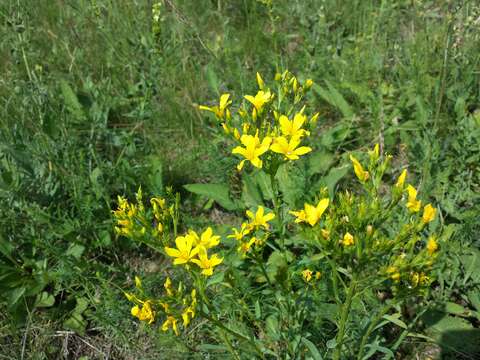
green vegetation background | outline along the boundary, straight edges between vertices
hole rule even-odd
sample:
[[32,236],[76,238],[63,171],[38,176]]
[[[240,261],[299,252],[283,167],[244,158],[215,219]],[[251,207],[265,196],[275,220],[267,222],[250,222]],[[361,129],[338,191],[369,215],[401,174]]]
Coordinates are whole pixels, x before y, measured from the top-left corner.
[[[315,82],[312,108],[320,110],[320,129],[313,143],[322,154],[325,170],[344,162],[343,153],[380,143],[394,156],[396,169],[408,167],[411,178],[441,211],[439,218],[451,235],[447,250],[448,262],[442,270],[432,304],[437,307],[423,320],[423,329],[436,339],[446,356],[473,358],[478,353],[480,313],[480,237],[480,5],[475,1],[278,0],[273,2],[249,0],[163,0],[158,23],[151,18],[153,1],[63,0],[5,0],[0,3],[0,276],[0,354],[7,359],[91,358],[142,359],[186,357],[186,348],[176,340],[141,327],[128,315],[129,307],[120,290],[131,287],[133,274],[143,274],[153,287],[165,267],[164,260],[154,256],[145,248],[116,237],[112,230],[111,210],[119,194],[131,197],[140,184],[146,195],[159,194],[166,184],[183,193],[184,224],[229,223],[232,218],[210,202],[187,193],[181,185],[199,182],[229,183],[234,192],[239,183],[232,160],[208,116],[198,111],[197,104],[208,104],[223,92],[231,92],[235,98],[254,90],[256,70],[271,80],[276,70],[288,69],[302,78],[312,78]],[[437,347],[427,342],[410,345],[411,351],[440,357]],[[193,329],[188,335],[191,347],[202,341]],[[214,347],[198,347],[197,354],[214,353]],[[352,179],[345,174],[336,186],[342,187]]]

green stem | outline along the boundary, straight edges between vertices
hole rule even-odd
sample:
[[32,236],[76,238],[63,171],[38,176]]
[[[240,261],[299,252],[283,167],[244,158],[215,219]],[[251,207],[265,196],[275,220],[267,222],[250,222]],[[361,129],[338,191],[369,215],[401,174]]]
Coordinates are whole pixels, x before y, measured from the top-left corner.
[[225,331],[236,337],[238,340],[247,342],[253,346],[262,359],[264,358],[263,353],[256,343],[255,345],[254,340],[249,338],[244,335],[237,332],[236,331],[229,328],[224,325],[219,321],[211,317],[201,310],[199,312],[200,316],[201,316],[212,323],[216,326]]
[[357,279],[353,278],[347,291],[346,299],[342,309],[339,327],[339,331],[337,335],[336,340],[337,346],[333,358],[334,360],[338,360],[341,358],[342,346],[345,334],[346,326],[351,306],[352,301],[355,294],[356,286],[356,280]]
[[278,230],[280,235],[281,241],[281,247],[283,251],[285,248],[283,233],[283,221],[280,210],[277,184],[275,178],[275,173],[274,171],[270,171],[270,181],[272,189],[273,195],[273,199],[272,199],[277,222]]
[[339,295],[337,278],[339,277],[338,272],[336,268],[331,259],[327,256],[326,258],[332,270],[333,274],[332,280],[333,286],[334,296],[337,303],[338,304],[340,304],[341,303]]
[[273,285],[269,277],[264,265],[262,261],[263,260],[259,258],[257,254],[256,253],[255,258],[254,256],[255,260],[261,269],[262,272],[266,279],[269,286],[273,287]]
[[394,304],[385,304],[384,306],[378,314],[371,322],[365,333],[362,338],[357,357],[357,360],[361,360],[363,356],[365,346],[371,334],[374,330],[377,325],[381,320],[386,313],[390,310],[393,305]]

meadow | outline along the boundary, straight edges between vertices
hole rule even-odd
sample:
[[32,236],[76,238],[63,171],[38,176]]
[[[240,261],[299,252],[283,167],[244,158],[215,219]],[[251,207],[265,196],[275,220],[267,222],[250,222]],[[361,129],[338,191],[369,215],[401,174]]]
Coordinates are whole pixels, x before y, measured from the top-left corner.
[[[368,359],[477,359],[480,355],[480,35],[480,4],[473,0],[175,0],[36,0],[4,0],[0,4],[0,359]],[[193,229],[200,235],[210,226],[221,245],[210,244],[223,262],[202,268],[201,250],[197,265],[211,275],[197,272],[193,265],[172,265],[176,237]],[[244,143],[229,127],[230,115],[257,127],[268,149],[261,166],[252,158],[239,170],[240,155],[231,149]],[[309,128],[298,130],[308,146],[296,159],[279,148],[278,137],[287,137],[284,125],[264,134],[269,114],[278,122],[281,114],[303,116],[303,102]],[[182,295],[174,301],[195,308],[177,337],[165,305],[159,302],[168,318],[147,313],[141,296],[156,298],[165,292]],[[415,231],[411,242],[376,248],[372,241],[369,255],[361,256],[356,240],[381,239],[408,231]],[[403,258],[407,248],[436,260],[432,265],[426,257],[397,277],[395,254]],[[129,209],[142,216],[143,225],[132,232],[121,230]],[[241,232],[244,216],[251,218],[244,228],[258,240],[254,245],[230,234]],[[276,95],[259,104],[247,96],[270,91]],[[417,188],[422,210],[415,209],[417,199],[407,190],[407,183]],[[307,204],[318,203],[316,216],[312,221]],[[331,248],[330,236],[339,233],[339,246]],[[420,268],[429,270],[428,280],[422,281]],[[405,169],[409,172],[405,184],[399,178]],[[143,304],[142,312],[131,309]]]

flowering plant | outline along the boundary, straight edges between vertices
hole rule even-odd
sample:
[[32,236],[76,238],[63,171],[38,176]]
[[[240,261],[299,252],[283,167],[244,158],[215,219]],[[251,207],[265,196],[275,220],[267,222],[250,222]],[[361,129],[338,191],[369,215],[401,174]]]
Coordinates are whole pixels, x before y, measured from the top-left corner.
[[[308,115],[305,97],[313,83],[310,79],[302,83],[289,71],[275,75],[276,93],[267,87],[261,76],[257,74],[258,93],[244,96],[245,101],[235,112],[230,94],[222,94],[218,105],[199,107],[213,114],[229,140],[235,143],[230,153],[240,158],[237,168],[246,180],[259,176],[263,179],[264,197],[245,211],[245,220],[222,237],[211,226],[199,232],[191,229],[177,235],[178,203],[169,205],[167,200],[158,198],[151,199],[152,211],[143,208],[141,195],[137,195],[137,205],[129,204],[127,200],[119,197],[119,208],[114,213],[119,234],[135,239],[158,238],[162,247],[153,247],[171,260],[173,276],[165,278],[164,295],[159,299],[146,297],[139,278],[136,282],[137,293],[125,293],[133,304],[132,315],[149,324],[161,319],[163,331],[171,329],[177,335],[184,333],[195,319],[202,318],[217,332],[225,347],[235,358],[267,357],[298,358],[327,356],[336,359],[351,357],[363,359],[385,349],[388,342],[398,347],[409,328],[401,319],[401,306],[427,293],[434,276],[432,271],[439,252],[438,234],[433,234],[431,224],[437,212],[431,204],[423,205],[414,186],[407,183],[407,171],[403,170],[393,185],[383,181],[390,175],[391,156],[381,153],[378,144],[366,154],[350,154],[350,160],[359,185],[333,195],[325,188],[321,188],[300,207],[293,206],[282,186],[281,168],[296,166],[295,162],[313,151],[307,142],[314,129],[319,113]],[[386,323],[398,325],[405,330],[396,341],[380,335]],[[147,219],[151,212],[155,219]]]

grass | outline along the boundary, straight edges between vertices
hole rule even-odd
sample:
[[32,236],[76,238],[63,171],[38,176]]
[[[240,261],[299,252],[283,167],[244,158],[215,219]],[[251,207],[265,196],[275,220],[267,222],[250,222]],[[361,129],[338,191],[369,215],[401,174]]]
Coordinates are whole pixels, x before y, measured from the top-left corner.
[[[183,346],[139,328],[133,320],[124,318],[129,309],[118,288],[129,288],[133,274],[146,273],[154,289],[155,277],[163,265],[144,248],[114,237],[110,212],[118,194],[132,195],[140,184],[147,194],[158,194],[167,184],[182,192],[185,213],[195,214],[183,219],[184,225],[193,223],[196,214],[222,223],[222,212],[219,208],[202,209],[203,202],[185,192],[181,185],[198,182],[236,182],[233,163],[209,120],[195,105],[209,103],[226,90],[237,96],[254,91],[250,86],[257,70],[270,79],[275,71],[287,68],[302,78],[310,77],[316,82],[314,103],[321,115],[317,146],[332,155],[337,164],[345,151],[369,147],[376,142],[400,159],[396,167],[420,170],[412,176],[440,207],[442,223],[449,228],[452,259],[447,267],[440,292],[434,293],[437,302],[455,302],[475,310],[471,294],[480,280],[471,273],[470,253],[479,254],[480,174],[480,56],[480,7],[473,1],[345,1],[321,0],[260,2],[252,0],[224,1],[162,1],[158,33],[152,33],[151,1],[39,0],[35,6],[24,0],[6,0],[0,6],[0,66],[2,73],[0,80],[0,249],[2,308],[0,347],[3,357],[39,359],[86,356],[99,359],[110,350],[111,358],[157,358],[166,345],[173,355]],[[458,351],[457,345],[445,340],[444,352]],[[90,305],[84,309],[78,308],[78,299],[86,299]],[[477,330],[479,319],[464,320]],[[446,312],[453,323],[459,321],[455,314]],[[415,352],[415,346],[402,350],[405,354]],[[191,333],[190,344],[200,335]]]

